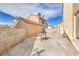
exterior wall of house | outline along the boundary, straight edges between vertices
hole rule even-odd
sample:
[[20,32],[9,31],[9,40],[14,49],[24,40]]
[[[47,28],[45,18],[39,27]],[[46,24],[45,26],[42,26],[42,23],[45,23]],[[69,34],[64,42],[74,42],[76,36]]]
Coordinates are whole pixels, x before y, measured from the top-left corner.
[[31,15],[27,18],[30,20],[34,22],[39,23],[39,17],[35,15]]
[[63,5],[63,17],[64,21],[63,19],[64,23],[64,29],[66,33],[72,42],[73,38],[73,33],[74,35],[73,30],[73,4],[71,3],[66,3],[64,4]]
[[22,20],[19,20],[15,26],[15,28],[22,28],[26,29],[27,36],[32,35],[38,34],[43,32],[42,31],[44,27],[44,26],[40,24],[30,23],[27,22],[27,23]]
[[22,28],[26,29],[27,32],[27,26],[26,22],[22,21],[24,20],[18,19],[15,25],[15,28]]
[[64,31],[63,24],[63,22],[59,24],[57,28],[57,33],[58,31],[59,35],[63,35]]
[[[79,12],[74,16],[76,16],[76,37],[79,37]],[[79,11],[79,3],[75,3],[73,7],[74,9],[74,14],[78,11]]]
[[74,2],[73,7],[74,15],[79,9],[79,3],[75,3]]
[[[79,10],[78,6],[79,8],[79,5],[77,4],[70,3],[66,3],[64,4],[63,5],[63,13],[64,25],[64,29],[66,33],[73,45],[77,50],[79,53],[79,40],[76,38],[74,38],[75,34],[75,30],[74,32],[75,28],[76,28],[77,33],[76,31],[78,37],[79,34],[78,33],[79,30],[78,29],[79,25],[78,27],[79,19],[78,21],[79,18],[77,14],[76,18],[74,18],[75,14],[75,11],[76,13],[78,9]],[[74,20],[76,20],[75,22],[74,24]]]
[[76,16],[76,37],[79,37],[79,12]]
[[79,11],[79,3],[74,3],[73,6],[73,10],[75,17],[75,28],[74,28],[76,33],[76,37],[75,40],[74,45],[78,52],[79,52],[79,39],[78,41],[79,33],[79,12],[75,15],[76,12]]
[[49,26],[48,25],[45,20],[44,21],[42,17],[37,15],[31,14],[28,18],[28,20],[30,20],[36,23],[40,24],[44,24],[45,27]]
[[28,22],[27,24],[28,36],[30,35],[34,35],[42,33],[44,27],[43,26],[43,25],[30,24]]

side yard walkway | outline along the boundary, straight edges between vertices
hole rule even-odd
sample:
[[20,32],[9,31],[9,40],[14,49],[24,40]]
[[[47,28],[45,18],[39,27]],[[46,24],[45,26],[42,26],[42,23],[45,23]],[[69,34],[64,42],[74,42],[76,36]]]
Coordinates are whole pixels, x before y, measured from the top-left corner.
[[44,39],[41,43],[40,37],[37,37],[37,41],[36,39],[34,46],[32,50],[32,54],[30,55],[38,56],[36,55],[43,56],[75,56],[79,55],[75,48],[73,46],[67,38],[64,38],[57,33],[56,29],[49,29],[51,30],[47,29],[46,28],[47,35],[47,39]]

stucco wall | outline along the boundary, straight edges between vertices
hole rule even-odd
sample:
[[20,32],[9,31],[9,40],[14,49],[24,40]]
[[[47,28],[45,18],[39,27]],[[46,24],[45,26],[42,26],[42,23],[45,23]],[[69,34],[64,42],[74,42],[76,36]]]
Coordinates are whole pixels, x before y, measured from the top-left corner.
[[31,15],[27,18],[30,20],[34,22],[39,23],[39,17],[35,15]]
[[75,14],[79,9],[79,3],[74,3],[73,6],[73,10]]
[[44,26],[40,24],[28,23],[25,22],[21,20],[15,25],[15,28],[22,28],[26,29],[27,36],[33,35],[41,33],[43,28],[44,28]]
[[63,17],[64,21],[63,19],[64,23],[64,29],[66,33],[72,42],[73,38],[73,33],[74,35],[73,30],[73,4],[71,3],[66,3],[64,4],[63,5]]
[[27,25],[25,21],[24,23],[24,21],[19,19],[19,21],[17,21],[14,27],[17,28],[22,28],[26,29],[27,32]]
[[[76,15],[76,21],[75,25],[76,23],[76,29],[75,27],[76,31],[76,35],[77,33],[76,37],[77,37],[79,36],[79,13],[77,14]],[[73,43],[78,52],[79,52],[79,40],[77,39],[78,38],[74,39]],[[79,3],[74,3],[73,5],[73,9],[74,15],[79,9]]]
[[[74,37],[75,32],[74,29],[75,31],[74,21],[74,13],[78,10],[79,10],[78,6],[79,8],[79,5],[78,4],[68,3],[70,4],[66,3],[64,4],[63,5],[63,13],[64,25],[64,29],[69,38],[73,45],[77,50],[79,53],[79,40],[75,38]],[[75,24],[78,25],[78,20],[77,20],[79,16],[78,16],[76,20],[76,23]],[[78,27],[76,28],[78,32],[78,29],[79,26],[75,26]]]
[[[76,26],[76,36],[79,37],[79,13],[78,13],[74,16],[76,16],[76,24],[75,22]],[[79,11],[79,3],[75,3],[73,4],[74,14],[78,11]]]
[[79,37],[79,12],[76,16],[76,36]]
[[28,18],[28,20],[30,20],[36,23],[41,24],[43,24],[46,28],[48,25],[46,22],[46,20],[45,22],[42,16],[35,15],[33,14],[34,15],[31,14]]
[[42,25],[31,24],[27,23],[27,32],[29,37],[29,35],[33,35],[37,34],[42,33],[44,26]]
[[26,34],[25,29],[19,29],[7,28],[6,29],[2,28],[1,30],[0,28],[0,54],[9,49],[14,45],[19,42],[25,38],[26,38]]

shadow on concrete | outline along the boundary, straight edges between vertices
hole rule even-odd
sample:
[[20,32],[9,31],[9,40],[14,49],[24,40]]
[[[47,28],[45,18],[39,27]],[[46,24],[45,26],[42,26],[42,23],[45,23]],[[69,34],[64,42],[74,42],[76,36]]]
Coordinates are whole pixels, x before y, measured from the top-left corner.
[[43,40],[47,40],[51,37],[45,37],[43,38],[41,39]]

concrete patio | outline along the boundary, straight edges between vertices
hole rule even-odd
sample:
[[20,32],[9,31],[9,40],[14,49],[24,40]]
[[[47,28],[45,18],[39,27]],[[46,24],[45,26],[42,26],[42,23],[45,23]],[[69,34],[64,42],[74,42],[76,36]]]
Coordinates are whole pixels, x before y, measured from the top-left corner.
[[[46,29],[48,39],[46,40],[44,39],[41,43],[39,36],[37,39],[35,42],[35,43],[32,54],[33,55],[38,56],[36,55],[43,56],[78,56],[79,55],[77,51],[73,46],[70,41],[66,38],[64,38],[60,35],[58,34],[56,29]],[[37,52],[35,55],[35,51]],[[34,49],[38,49],[36,50]]]

